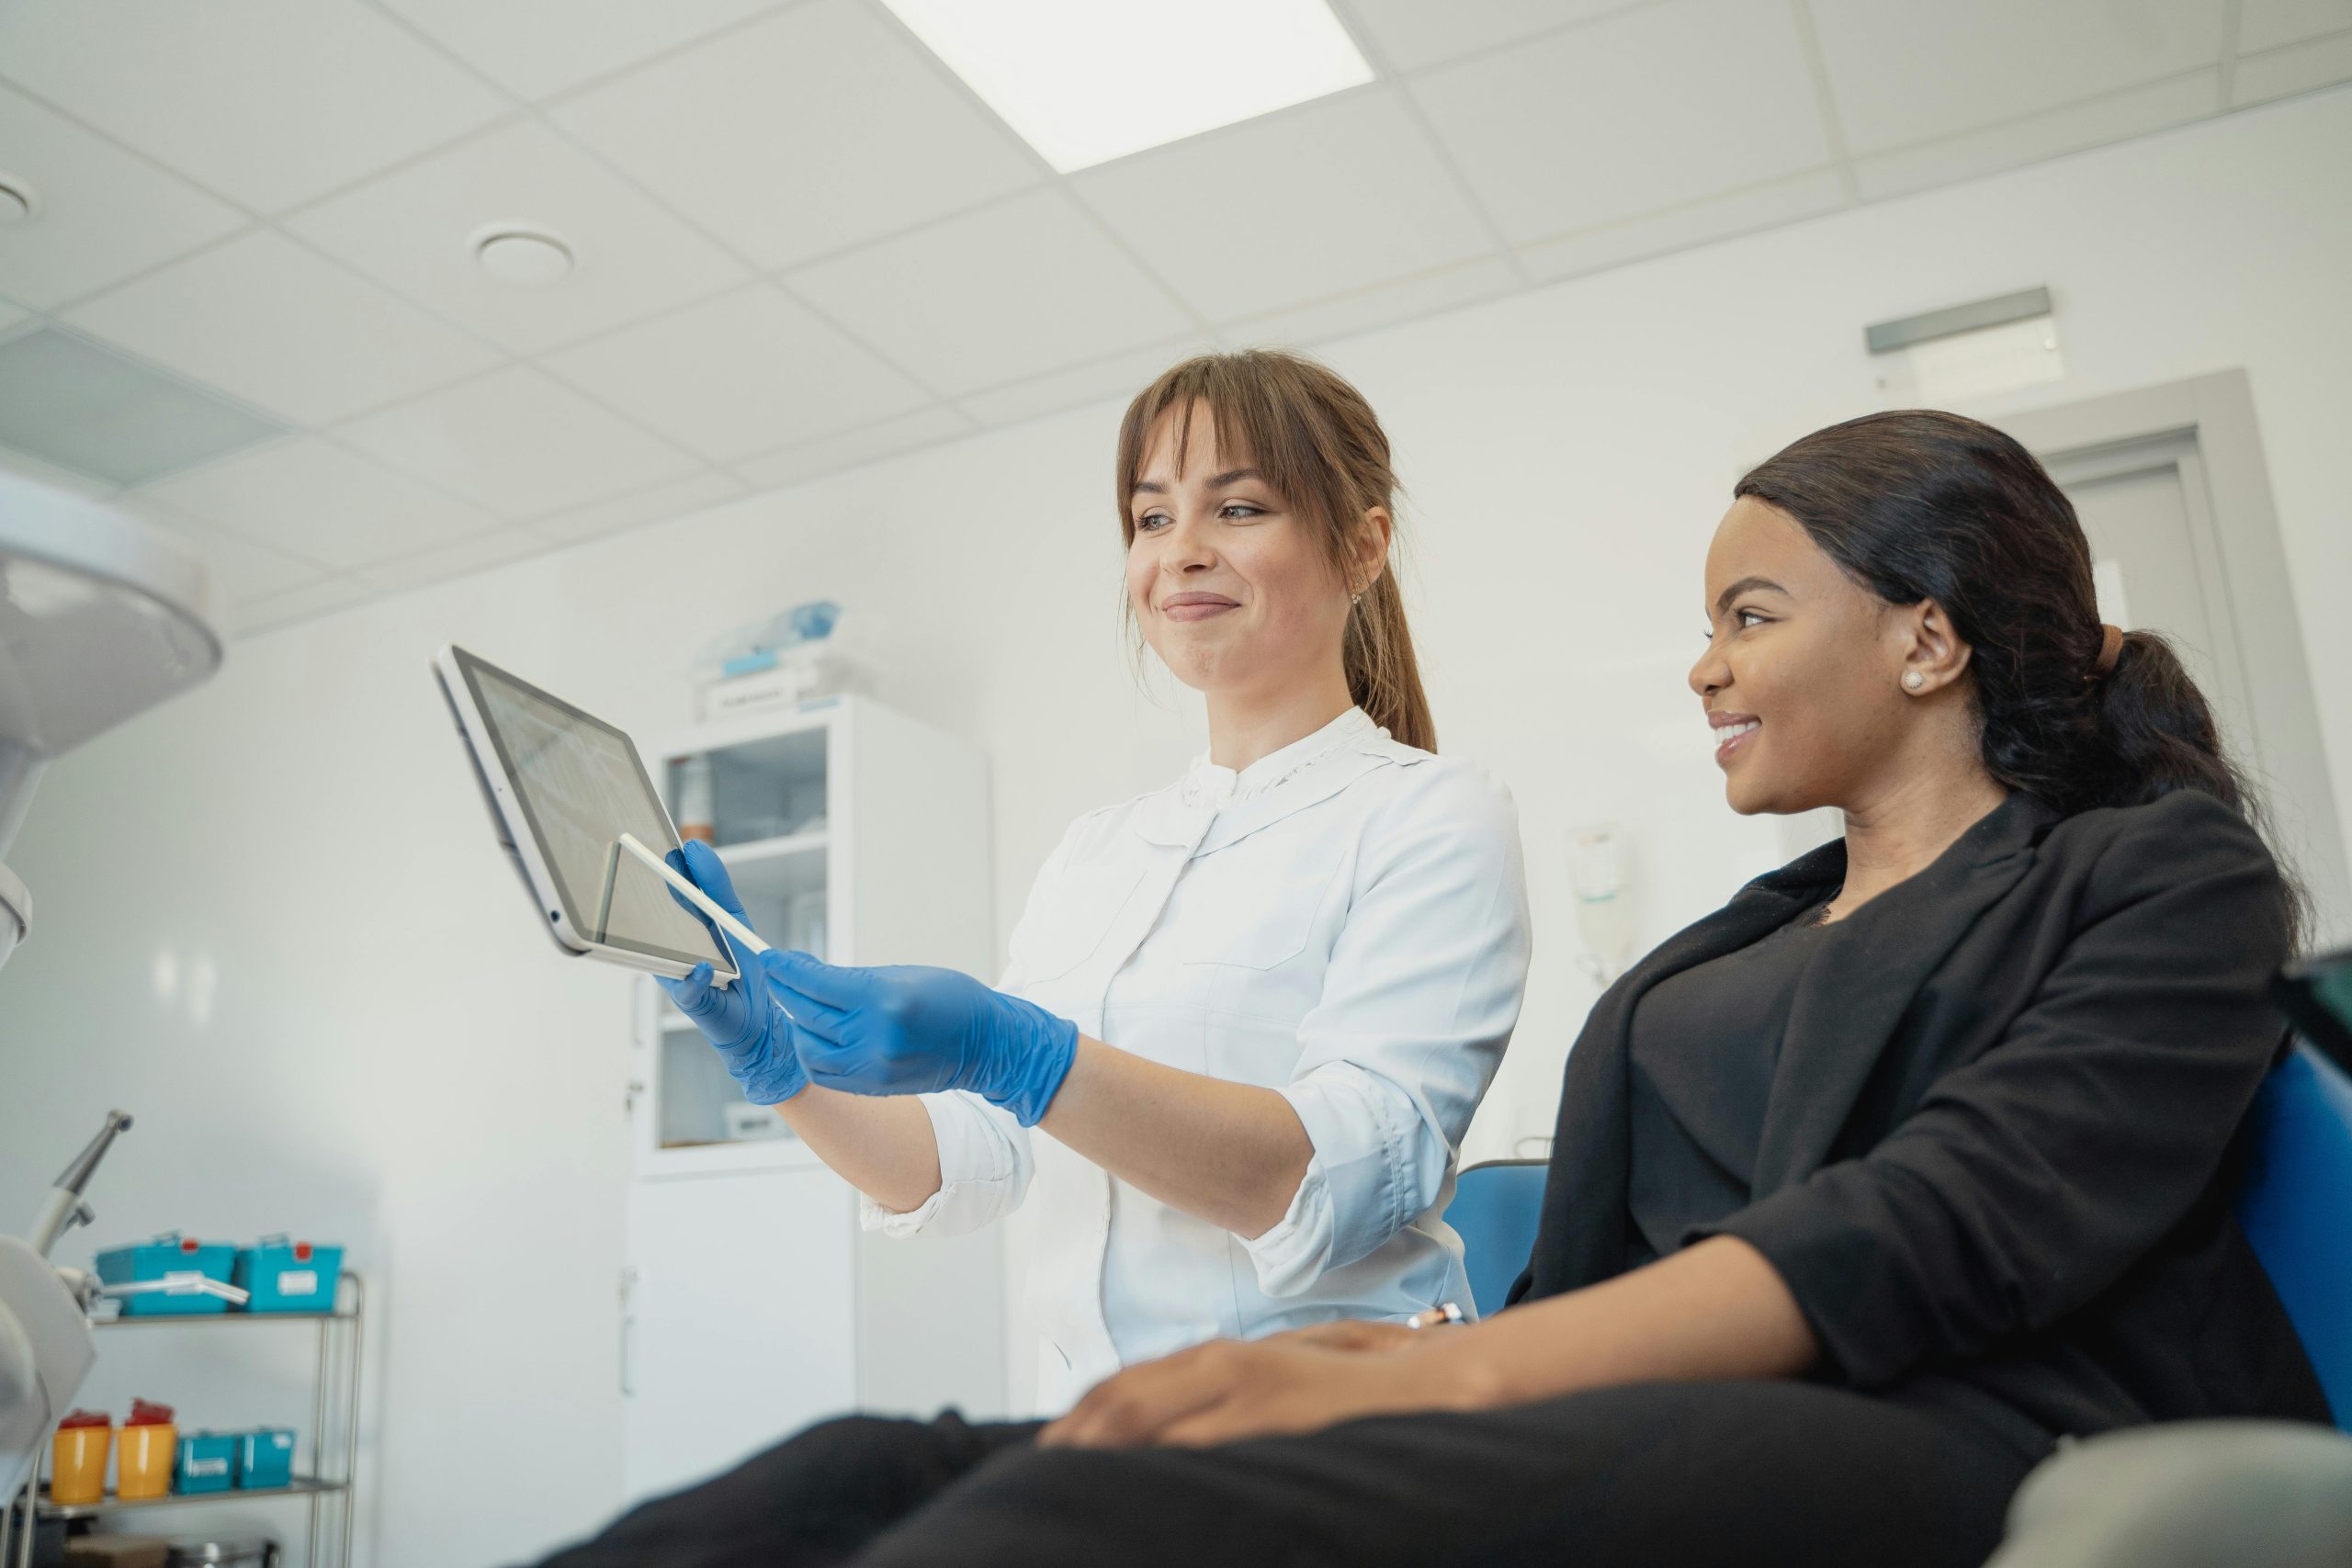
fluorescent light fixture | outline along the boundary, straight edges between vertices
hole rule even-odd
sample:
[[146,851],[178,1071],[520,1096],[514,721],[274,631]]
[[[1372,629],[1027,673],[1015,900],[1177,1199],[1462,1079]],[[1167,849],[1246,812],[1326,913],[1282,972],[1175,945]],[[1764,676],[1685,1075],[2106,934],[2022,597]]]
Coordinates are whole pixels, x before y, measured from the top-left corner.
[[1369,82],[1374,72],[1324,0],[883,0],[906,26],[1058,171],[1068,173]]

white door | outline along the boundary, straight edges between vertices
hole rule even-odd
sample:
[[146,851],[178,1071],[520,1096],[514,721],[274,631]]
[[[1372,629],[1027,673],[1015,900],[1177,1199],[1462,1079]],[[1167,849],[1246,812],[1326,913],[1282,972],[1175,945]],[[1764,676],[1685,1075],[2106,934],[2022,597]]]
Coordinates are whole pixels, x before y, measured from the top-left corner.
[[827,1169],[786,1169],[638,1179],[630,1184],[629,1279],[623,1321],[622,1371],[626,1416],[625,1483],[631,1504],[706,1477],[818,1420],[847,1412],[855,1402],[854,1214],[848,1188]]
[[2052,472],[2074,502],[2091,546],[2102,616],[2127,630],[2153,630],[2167,636],[2216,710],[2227,742],[2238,758],[2252,762],[2249,704],[2228,599],[2205,592],[2204,581],[2219,575],[2218,564],[2199,558],[2211,552],[2211,528],[2201,513],[2195,436],[2184,434],[2152,440],[2095,457],[2058,461]]
[[2329,768],[2320,725],[2319,699],[2301,635],[2296,602],[2275,519],[2249,386],[2243,373],[2228,372],[2013,416],[2001,422],[2041,458],[2075,506],[2091,545],[2102,615],[2120,626],[2165,634],[2211,705],[2223,740],[2264,802],[2272,837],[2310,893],[2317,923],[2309,939],[2324,947],[2352,932],[2352,883],[2339,813],[2340,793]]

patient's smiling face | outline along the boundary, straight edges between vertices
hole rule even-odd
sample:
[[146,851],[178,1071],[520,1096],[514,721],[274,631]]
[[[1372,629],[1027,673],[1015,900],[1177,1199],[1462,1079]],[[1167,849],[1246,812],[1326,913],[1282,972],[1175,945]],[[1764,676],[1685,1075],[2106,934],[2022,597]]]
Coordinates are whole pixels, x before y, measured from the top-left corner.
[[1312,520],[1297,514],[1258,471],[1250,453],[1222,451],[1210,411],[1195,405],[1185,451],[1176,450],[1176,420],[1163,415],[1149,435],[1128,507],[1133,527],[1125,580],[1133,614],[1146,641],[1181,681],[1203,692],[1238,694],[1279,691],[1339,665],[1350,595],[1330,565]]
[[1707,707],[1732,807],[1740,813],[1792,813],[1826,806],[1850,807],[1898,765],[1919,715],[1900,683],[1920,612],[1890,604],[1849,577],[1792,517],[1750,496],[1735,502],[1718,527],[1708,555],[1704,582],[1710,641],[1688,679]]

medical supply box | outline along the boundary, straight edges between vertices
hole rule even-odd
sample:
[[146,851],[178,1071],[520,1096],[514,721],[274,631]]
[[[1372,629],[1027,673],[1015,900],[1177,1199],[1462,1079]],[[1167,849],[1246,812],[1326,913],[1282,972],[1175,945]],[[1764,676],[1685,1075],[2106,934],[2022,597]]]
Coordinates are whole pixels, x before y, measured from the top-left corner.
[[211,1432],[192,1432],[180,1437],[172,1490],[180,1495],[228,1491],[232,1488],[238,1445],[235,1435]]
[[236,1435],[235,1485],[241,1489],[284,1488],[291,1483],[295,1433],[289,1428],[262,1428]]
[[[230,1280],[237,1248],[228,1243],[207,1243],[169,1231],[149,1241],[99,1252],[95,1263],[99,1279],[106,1285],[160,1283],[172,1275],[195,1273],[224,1284]],[[172,1293],[158,1290],[122,1296],[120,1309],[124,1316],[194,1315],[222,1313],[228,1304],[221,1296],[204,1293]]]
[[264,1237],[257,1245],[236,1251],[232,1282],[250,1293],[243,1310],[253,1313],[332,1313],[334,1309],[344,1247],[293,1241],[282,1235]]

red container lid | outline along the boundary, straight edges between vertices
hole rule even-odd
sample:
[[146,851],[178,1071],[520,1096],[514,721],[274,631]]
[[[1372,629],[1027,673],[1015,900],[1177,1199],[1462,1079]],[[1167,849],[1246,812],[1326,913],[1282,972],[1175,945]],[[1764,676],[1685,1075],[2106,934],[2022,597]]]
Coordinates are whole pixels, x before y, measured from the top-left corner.
[[140,1399],[134,1399],[131,1412],[124,1426],[153,1426],[173,1424],[175,1413],[174,1407]]
[[110,1415],[76,1408],[59,1423],[60,1428],[111,1427],[112,1422]]
[[307,1242],[296,1242],[293,1247],[293,1253],[297,1261],[307,1262],[312,1259],[313,1244]]
[[182,1237],[179,1243],[179,1247],[182,1252],[187,1254],[193,1254],[199,1250],[200,1243],[194,1237]]

